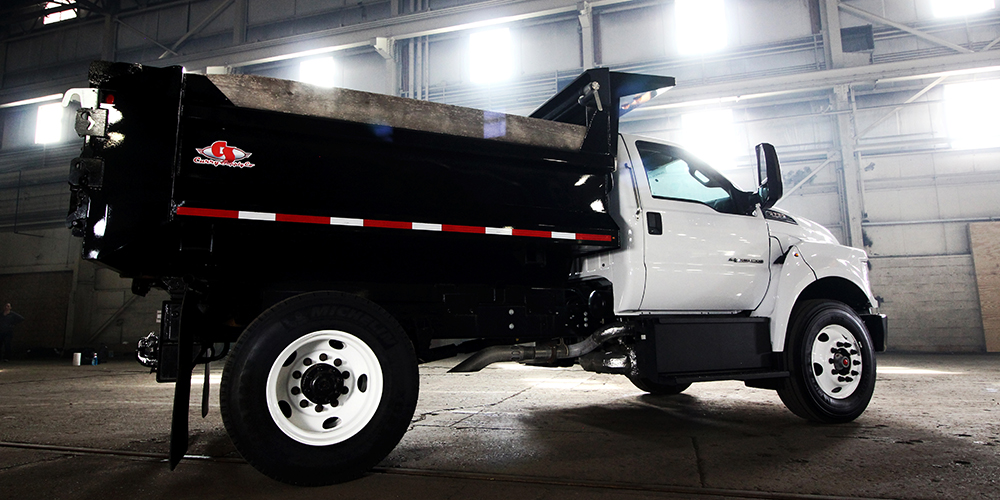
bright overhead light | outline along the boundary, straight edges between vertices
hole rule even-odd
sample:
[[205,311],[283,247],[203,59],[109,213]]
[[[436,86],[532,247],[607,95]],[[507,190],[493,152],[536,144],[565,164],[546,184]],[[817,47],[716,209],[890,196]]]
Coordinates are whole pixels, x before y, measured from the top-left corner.
[[511,36],[508,28],[501,28],[488,31],[477,32],[470,34],[470,78],[473,83],[480,84],[496,83],[510,79],[513,73],[513,61]]
[[61,102],[43,105],[38,108],[36,125],[35,140],[35,144],[46,144],[60,142],[61,138],[63,107]]
[[335,64],[332,55],[327,57],[305,60],[300,63],[300,70],[299,81],[321,87],[328,88],[334,87],[334,74]]
[[60,94],[54,94],[12,102],[0,104],[0,109],[10,108],[57,100],[62,100],[64,94],[58,93]]
[[953,17],[970,15],[994,9],[995,7],[995,0],[932,0],[932,8],[933,12],[936,17]]
[[960,149],[987,148],[1000,146],[1000,126],[994,117],[1000,115],[1000,80],[981,81],[944,85],[944,102],[947,125],[953,148]]
[[681,145],[719,171],[731,170],[735,167],[736,149],[736,138],[732,109],[714,109],[684,114],[681,117]]
[[675,14],[677,43],[678,51],[683,55],[695,55],[719,51],[725,47],[727,43],[726,21],[724,4],[724,0],[676,0],[674,4]]
[[[43,24],[50,24],[68,20],[77,17],[77,9],[69,9],[54,13],[43,16]],[[58,1],[48,2],[44,5],[46,10],[66,6],[73,5],[77,2],[74,0],[56,0]]]

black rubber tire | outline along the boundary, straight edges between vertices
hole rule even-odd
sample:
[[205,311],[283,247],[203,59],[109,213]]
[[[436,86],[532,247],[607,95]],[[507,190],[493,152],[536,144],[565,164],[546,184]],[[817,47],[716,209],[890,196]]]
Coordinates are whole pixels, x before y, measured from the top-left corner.
[[[248,462],[265,475],[289,484],[315,486],[332,484],[354,479],[378,464],[398,443],[409,427],[417,402],[419,382],[417,363],[412,344],[397,321],[376,304],[358,296],[337,292],[315,292],[292,297],[266,310],[250,324],[233,347],[226,364],[220,389],[221,411],[225,427],[237,449]],[[373,416],[361,430],[343,442],[324,446],[308,445],[291,438],[276,425],[269,410],[265,393],[269,371],[282,350],[307,334],[322,330],[338,330],[349,333],[364,342],[377,357],[383,376],[383,392]]]
[[[830,300],[814,300],[801,303],[793,313],[786,339],[784,358],[790,376],[778,391],[781,400],[793,413],[808,420],[823,423],[846,423],[854,420],[865,411],[873,395],[876,378],[876,363],[871,339],[862,321],[856,312],[844,303]],[[820,387],[813,372],[814,368],[810,354],[813,344],[827,325],[840,325],[854,337],[859,353],[856,359],[861,362],[860,379],[853,393],[844,399],[836,399],[825,393]]]
[[639,389],[654,395],[677,395],[681,393],[685,390],[690,387],[691,383],[681,384],[667,384],[657,383],[645,378],[629,376],[629,380]]

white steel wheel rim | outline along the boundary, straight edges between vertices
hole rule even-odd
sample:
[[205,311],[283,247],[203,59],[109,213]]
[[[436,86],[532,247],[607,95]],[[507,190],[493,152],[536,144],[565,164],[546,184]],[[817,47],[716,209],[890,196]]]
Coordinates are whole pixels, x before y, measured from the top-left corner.
[[[378,409],[383,389],[383,374],[378,358],[367,344],[352,334],[335,330],[320,330],[300,337],[285,348],[278,356],[270,368],[266,385],[267,406],[273,421],[285,435],[303,444],[318,446],[337,444],[354,436],[368,424]],[[335,382],[340,377],[339,391],[334,403],[331,396],[320,391],[306,389],[306,382],[310,381],[310,387],[329,388],[331,379]],[[335,372],[348,375],[330,375]]]
[[852,395],[858,389],[863,368],[861,353],[862,346],[848,329],[840,325],[827,325],[815,336],[811,350],[809,370],[822,392],[829,397],[835,399],[844,399]]

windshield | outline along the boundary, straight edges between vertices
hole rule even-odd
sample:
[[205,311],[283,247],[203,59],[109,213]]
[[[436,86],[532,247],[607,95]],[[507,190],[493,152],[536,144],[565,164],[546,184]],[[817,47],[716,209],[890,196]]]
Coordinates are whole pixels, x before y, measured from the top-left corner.
[[637,140],[636,145],[646,173],[652,196],[658,198],[700,203],[706,205],[719,212],[735,214],[745,214],[741,201],[747,194],[735,188],[732,183],[708,165],[688,152],[673,146]]

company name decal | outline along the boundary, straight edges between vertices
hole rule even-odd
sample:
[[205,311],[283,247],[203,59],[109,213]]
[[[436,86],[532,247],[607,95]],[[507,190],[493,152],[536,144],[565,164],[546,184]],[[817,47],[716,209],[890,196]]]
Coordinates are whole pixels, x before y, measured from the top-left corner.
[[207,165],[220,166],[225,166],[239,168],[250,168],[255,166],[255,164],[247,161],[242,161],[250,157],[252,154],[236,147],[230,146],[224,141],[216,141],[209,146],[195,149],[202,157],[193,157],[194,163]]

